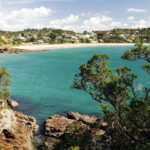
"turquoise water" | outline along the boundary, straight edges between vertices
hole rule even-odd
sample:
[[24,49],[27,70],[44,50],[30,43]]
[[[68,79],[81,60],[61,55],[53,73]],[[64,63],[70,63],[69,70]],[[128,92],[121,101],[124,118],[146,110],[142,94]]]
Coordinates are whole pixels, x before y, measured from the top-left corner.
[[17,100],[20,104],[19,110],[29,115],[33,115],[38,121],[40,123],[49,117],[54,114],[64,114],[68,111],[78,111],[84,113],[97,113],[101,112],[101,110],[98,103],[92,100],[90,96],[86,93],[82,91],[77,90],[73,90],[69,87],[73,80],[74,74],[78,72],[79,66],[85,62],[90,58],[96,53],[105,53],[111,55],[110,66],[113,69],[119,66],[127,66],[131,68],[140,78],[134,83],[138,86],[144,85],[149,86],[148,82],[150,78],[140,67],[145,61],[125,61],[120,59],[120,57],[124,51],[131,47],[124,46],[120,47],[116,47],[105,47],[83,48],[75,48],[49,51],[45,52],[27,53],[14,54],[8,55],[0,55],[0,66],[6,67],[11,74],[11,88],[10,88],[13,99]]

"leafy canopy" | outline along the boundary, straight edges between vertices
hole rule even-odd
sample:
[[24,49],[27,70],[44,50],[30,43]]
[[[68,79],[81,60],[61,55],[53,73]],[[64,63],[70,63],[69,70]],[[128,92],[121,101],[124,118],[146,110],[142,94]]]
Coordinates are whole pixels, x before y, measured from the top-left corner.
[[[93,100],[96,100],[100,105],[103,111],[103,119],[108,123],[108,127],[106,130],[106,135],[102,138],[101,143],[106,143],[102,146],[109,149],[134,149],[132,150],[139,149],[146,149],[150,148],[150,89],[148,88],[142,89],[142,94],[138,94],[139,91],[134,86],[134,81],[138,78],[135,74],[131,72],[131,69],[122,66],[115,69],[115,73],[109,68],[108,64],[109,56],[105,54],[95,54],[88,62],[80,66],[80,73],[75,75],[75,78],[72,87],[77,89],[86,91],[92,96]],[[137,43],[135,48],[131,50],[126,51],[122,57],[124,59],[134,60],[139,59],[144,59],[149,63],[149,51],[147,47],[146,47],[141,43]],[[145,64],[147,65],[143,65],[143,67],[149,74],[149,64]]]
[[10,79],[10,74],[8,72],[6,68],[0,68],[0,99],[4,99],[9,97],[10,96],[10,92],[9,92],[8,88],[10,85],[10,81],[9,77]]
[[[149,63],[150,63],[150,48],[146,46],[144,46],[144,44],[138,39],[137,38],[137,43],[135,45],[136,47],[130,50],[128,50],[123,54],[121,58],[124,59],[128,60],[132,60],[143,59]],[[141,67],[150,74],[150,64],[146,64]]]

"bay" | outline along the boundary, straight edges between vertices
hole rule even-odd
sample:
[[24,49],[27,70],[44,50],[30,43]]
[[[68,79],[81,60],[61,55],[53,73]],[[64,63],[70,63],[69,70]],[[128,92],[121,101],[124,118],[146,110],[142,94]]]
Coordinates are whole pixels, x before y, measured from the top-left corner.
[[131,48],[131,46],[104,46],[100,47],[74,48],[72,48],[55,50],[43,52],[37,52],[14,54],[8,54],[0,55],[0,67],[6,67],[11,74],[11,85],[10,89],[11,93],[11,97],[19,102],[20,106],[18,110],[28,115],[32,115],[37,119],[40,124],[49,117],[54,114],[59,114],[64,115],[68,111],[76,111],[89,114],[100,113],[101,109],[98,103],[93,100],[89,95],[89,94],[82,91],[70,89],[70,85],[73,81],[74,77],[74,74],[78,73],[80,65],[86,62],[92,57],[94,53],[108,54],[111,58],[109,62],[109,66],[113,69],[120,66],[126,66],[132,69],[132,71],[139,77],[137,81],[136,79],[135,85],[138,89],[144,86],[149,86],[150,76],[142,70],[140,66],[146,62],[142,60],[132,61],[123,60],[120,58],[124,51]]

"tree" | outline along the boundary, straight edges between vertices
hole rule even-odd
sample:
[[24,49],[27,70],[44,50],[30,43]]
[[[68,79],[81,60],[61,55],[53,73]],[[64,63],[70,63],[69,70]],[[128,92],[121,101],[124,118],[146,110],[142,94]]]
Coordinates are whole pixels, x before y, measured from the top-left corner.
[[33,37],[31,37],[29,41],[30,42],[36,42],[37,40]]
[[[105,136],[102,137],[101,142],[103,144],[103,148],[112,149],[119,149],[123,150],[127,149],[134,150],[145,149],[145,150],[150,148],[150,89],[146,88],[142,90],[140,96],[134,85],[134,81],[136,80],[137,76],[130,71],[132,70],[124,66],[115,69],[115,74],[108,66],[108,62],[109,56],[105,54],[101,55],[102,54],[95,54],[88,62],[80,66],[80,73],[75,75],[74,81],[72,85],[72,88],[83,90],[91,95],[93,99],[97,101],[100,105],[102,109],[103,113],[103,119],[108,123],[108,127],[107,127]],[[137,43],[139,52],[131,50],[132,54],[132,61],[138,54],[139,58],[143,58],[143,55],[145,60],[148,60],[147,52],[147,48]],[[127,57],[127,52],[121,57],[126,59],[131,57]]]
[[108,36],[106,31],[102,31],[104,32],[99,32],[98,31],[97,36],[98,41],[99,39],[103,39],[107,37]]
[[49,34],[49,36],[51,39],[52,44],[54,42],[55,42],[56,37],[56,33],[53,33],[53,32]]
[[10,85],[10,81],[9,77],[10,79],[10,74],[8,72],[6,68],[0,68],[0,99],[3,99],[4,101],[4,99],[9,97],[10,96],[10,92],[9,92],[8,88]]
[[[143,59],[149,63],[150,63],[150,49],[146,46],[144,46],[142,42],[138,39],[136,39],[136,43],[135,45],[136,47],[130,50],[127,50],[123,55],[121,58],[123,59],[132,60]],[[150,64],[145,64],[141,67],[148,72],[150,75]]]

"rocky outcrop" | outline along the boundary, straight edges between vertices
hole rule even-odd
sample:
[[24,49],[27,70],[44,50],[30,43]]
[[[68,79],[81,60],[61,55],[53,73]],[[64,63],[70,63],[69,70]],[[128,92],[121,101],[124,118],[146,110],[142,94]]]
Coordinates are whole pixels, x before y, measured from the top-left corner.
[[37,133],[38,131],[39,126],[37,125],[36,120],[35,118],[25,115],[19,112],[14,111],[8,107],[7,102],[5,101],[0,101],[0,140],[0,148],[2,148],[2,150],[33,150],[34,148],[32,142],[33,137],[33,133]]
[[18,54],[19,52],[23,52],[24,50],[23,49],[19,49],[10,47],[7,47],[3,46],[5,47],[0,47],[0,53],[8,53],[6,54],[14,53]]
[[18,123],[15,127],[15,131],[14,129],[12,130],[5,130],[7,129],[3,130],[3,131],[0,136],[0,146],[2,149],[3,150],[33,150],[34,148],[32,144],[32,133],[31,129],[30,129],[27,127],[23,125],[19,124]]
[[96,123],[97,119],[98,118],[86,115],[82,115],[76,112],[68,112],[67,117],[63,117],[58,115],[54,115],[45,121],[44,128],[44,133],[47,138],[46,139],[45,145],[48,147],[52,148],[56,143],[62,142],[65,135],[68,134],[73,135],[77,134],[80,135],[84,134],[85,130],[91,130],[92,134],[94,134],[97,136],[104,135],[105,133],[105,132],[102,128],[107,126],[107,123],[106,123],[102,121],[98,122],[98,128],[93,128],[92,125],[94,125]]
[[33,117],[25,115],[20,112],[14,112],[17,119],[17,121],[19,124],[23,124],[24,125],[30,129],[31,129],[32,132],[36,134],[37,132],[38,134],[39,126],[37,123],[36,119]]
[[18,108],[19,106],[19,104],[15,101],[11,99],[7,99],[7,101],[8,105],[12,108]]
[[77,112],[68,112],[67,114],[69,119],[73,119],[77,121],[80,121],[86,124],[90,124],[95,123],[97,118],[95,117],[90,116],[86,115],[82,115]]
[[57,115],[55,115],[46,120],[45,124],[45,128],[44,133],[46,136],[51,137],[59,138],[63,135],[66,130],[68,126],[74,122],[74,120],[68,119],[68,118]]
[[0,112],[0,135],[4,129],[10,130],[11,128],[11,130],[15,128],[16,124],[16,121],[17,119],[15,115],[11,109],[8,108],[10,107],[7,107],[6,103],[4,101],[0,100],[0,107],[1,105]]

